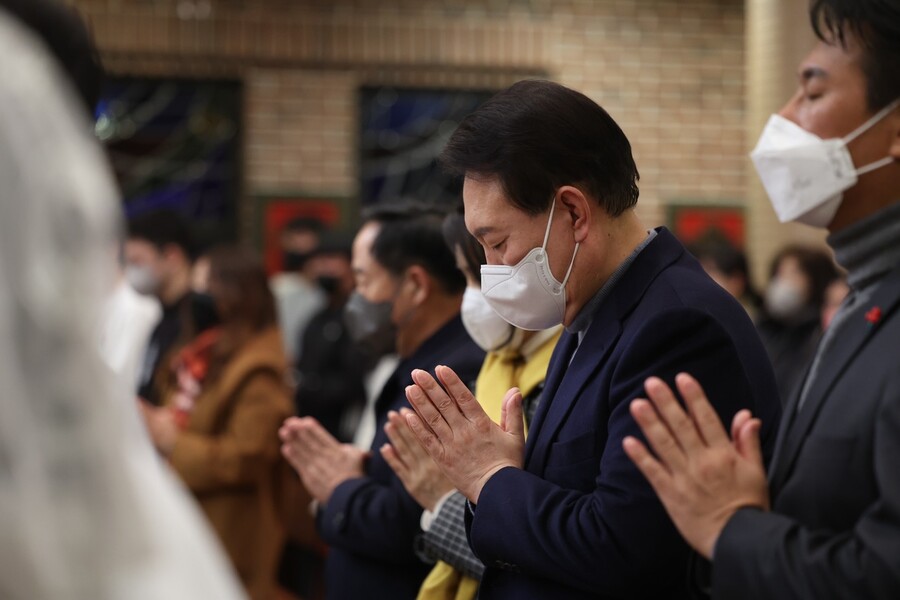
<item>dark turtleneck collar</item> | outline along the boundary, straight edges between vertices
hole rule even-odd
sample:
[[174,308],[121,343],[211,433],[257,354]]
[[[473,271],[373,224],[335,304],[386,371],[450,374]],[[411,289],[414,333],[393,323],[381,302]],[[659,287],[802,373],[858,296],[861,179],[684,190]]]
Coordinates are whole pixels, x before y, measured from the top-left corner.
[[853,290],[861,291],[876,283],[900,264],[900,200],[891,205],[829,236],[827,240],[834,252],[837,262],[848,271],[848,283]]

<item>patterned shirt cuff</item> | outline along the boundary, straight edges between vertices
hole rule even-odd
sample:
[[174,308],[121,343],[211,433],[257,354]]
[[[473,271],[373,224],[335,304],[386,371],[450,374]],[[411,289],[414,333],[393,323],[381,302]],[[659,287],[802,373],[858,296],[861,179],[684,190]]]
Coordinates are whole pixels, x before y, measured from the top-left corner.
[[422,531],[428,531],[430,530],[436,516],[441,510],[446,502],[452,495],[456,493],[456,490],[451,490],[438,500],[433,511],[425,510],[422,514],[420,520],[420,524]]

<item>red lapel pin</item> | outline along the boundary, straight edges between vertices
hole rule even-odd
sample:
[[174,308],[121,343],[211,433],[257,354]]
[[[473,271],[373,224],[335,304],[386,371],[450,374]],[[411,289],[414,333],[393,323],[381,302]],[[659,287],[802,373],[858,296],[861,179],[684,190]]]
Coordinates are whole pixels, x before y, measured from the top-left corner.
[[871,325],[877,324],[880,320],[882,316],[882,312],[879,306],[873,306],[870,310],[866,312],[865,317],[866,321]]

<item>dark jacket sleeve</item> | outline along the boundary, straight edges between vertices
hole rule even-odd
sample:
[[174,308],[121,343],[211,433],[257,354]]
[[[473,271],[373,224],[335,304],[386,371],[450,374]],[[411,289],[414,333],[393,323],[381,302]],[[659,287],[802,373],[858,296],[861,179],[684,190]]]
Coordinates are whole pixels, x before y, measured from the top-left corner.
[[[398,478],[391,478],[389,482],[380,482],[371,477],[349,479],[337,486],[327,504],[319,509],[317,524],[320,535],[326,543],[373,559],[400,564],[419,561],[414,551],[414,540],[420,529],[419,525],[422,509],[405,490]],[[370,462],[383,461],[379,453],[374,453]]]
[[[385,406],[380,416],[372,453],[366,468],[366,476],[345,481],[336,487],[326,506],[320,508],[317,518],[318,531],[325,542],[346,551],[380,561],[398,564],[423,564],[415,550],[416,537],[420,532],[420,520],[422,509],[404,488],[402,483],[377,450],[388,440],[382,429],[387,409],[399,410],[400,406],[409,406],[402,392],[391,406]],[[421,368],[433,369],[433,361],[441,360],[456,371],[463,380],[474,379],[485,354],[468,338],[459,321],[459,336],[437,347],[447,353],[439,358],[422,360]]]
[[883,600],[900,598],[900,370],[884,388],[875,425],[872,462],[879,498],[866,509],[852,530],[838,533],[824,530],[814,530],[789,517],[744,508],[731,518],[719,538],[714,551],[713,574],[713,597],[731,600],[763,598],[833,600],[852,598]]
[[[624,436],[644,437],[629,412],[630,400],[645,395],[643,383],[651,374],[672,383],[677,372],[688,371],[702,382],[722,420],[728,422],[740,407],[754,407],[753,389],[737,350],[721,323],[701,310],[682,308],[658,314],[638,327],[626,330],[618,344],[624,349],[602,368],[609,374],[608,385],[588,387],[598,397],[580,398],[579,402],[606,403],[594,427],[605,433],[599,467],[593,474],[594,488],[589,492],[561,487],[551,481],[568,470],[594,468],[597,463],[554,466],[555,472],[546,471],[544,477],[511,467],[501,470],[487,482],[471,519],[470,540],[475,553],[488,566],[531,574],[605,596],[630,597],[636,589],[656,589],[661,593],[684,584],[689,552],[652,489],[621,448]],[[655,573],[646,572],[651,564]]]

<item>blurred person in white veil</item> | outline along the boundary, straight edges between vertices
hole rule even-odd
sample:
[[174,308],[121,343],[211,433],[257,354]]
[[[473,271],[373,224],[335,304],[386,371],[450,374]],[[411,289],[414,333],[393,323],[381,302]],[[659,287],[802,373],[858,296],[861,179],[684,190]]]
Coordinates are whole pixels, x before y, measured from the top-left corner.
[[155,456],[139,424],[133,403],[116,396],[115,379],[98,355],[96,334],[104,297],[112,281],[113,267],[108,258],[119,222],[112,180],[73,91],[41,44],[0,9],[0,67],[5,85],[0,86],[0,259],[0,489],[0,597],[9,600],[78,600],[243,599],[241,589],[194,505]]

